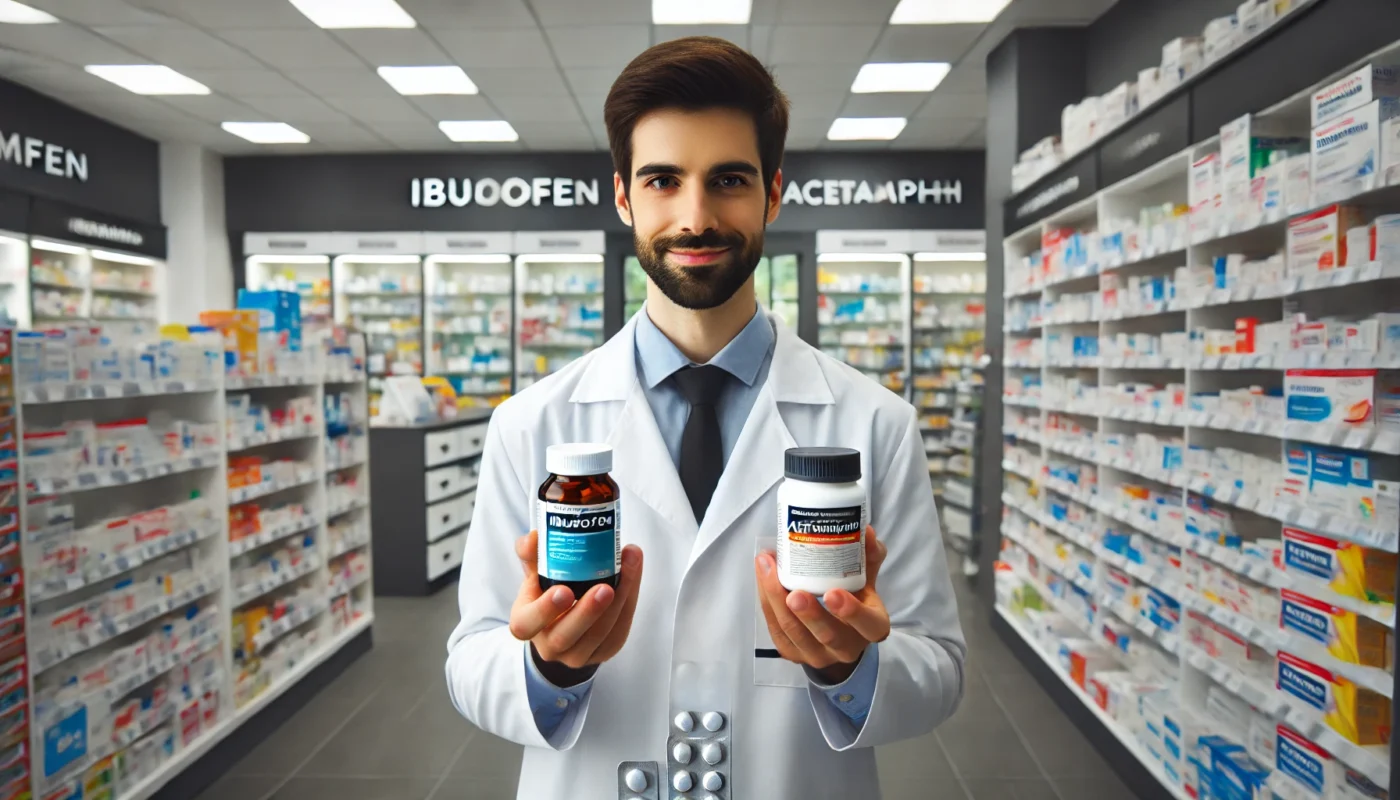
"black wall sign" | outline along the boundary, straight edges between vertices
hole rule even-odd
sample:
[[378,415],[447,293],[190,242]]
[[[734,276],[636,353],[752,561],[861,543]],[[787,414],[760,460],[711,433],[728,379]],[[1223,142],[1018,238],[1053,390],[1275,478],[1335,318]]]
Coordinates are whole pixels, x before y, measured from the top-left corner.
[[29,230],[34,236],[70,241],[94,247],[141,254],[163,259],[167,256],[167,240],[165,228],[133,221],[72,206],[35,198],[31,208]]
[[1104,140],[1100,147],[1100,177],[1103,185],[1110,186],[1186,149],[1190,143],[1190,99],[1184,95],[1127,124]]
[[[353,155],[293,157],[264,156],[225,159],[227,221],[230,231],[288,232],[317,231],[626,230],[614,207],[611,158],[605,153],[482,155],[455,154]],[[784,164],[784,205],[774,230],[809,231],[821,228],[982,228],[983,215],[983,160],[981,152],[833,153],[789,153]]]
[[160,224],[158,145],[153,141],[20,86],[0,80],[0,186],[35,196],[68,203],[156,225]]
[[16,233],[24,233],[28,231],[29,206],[30,202],[29,198],[17,193],[0,190],[0,229]]
[[1073,160],[1057,169],[1008,201],[1005,208],[1005,230],[1008,235],[1087,198],[1099,190],[1098,162],[1097,155],[1092,149],[1076,156]]

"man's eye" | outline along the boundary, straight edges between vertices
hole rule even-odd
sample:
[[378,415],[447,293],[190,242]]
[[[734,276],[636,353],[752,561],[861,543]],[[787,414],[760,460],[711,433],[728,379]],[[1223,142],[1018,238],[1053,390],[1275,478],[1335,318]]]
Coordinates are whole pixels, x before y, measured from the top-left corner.
[[740,188],[748,184],[746,180],[740,176],[736,175],[721,176],[717,179],[717,183],[721,188],[730,189]]
[[651,188],[664,189],[676,188],[677,184],[675,177],[663,176],[658,176],[650,180],[648,184]]

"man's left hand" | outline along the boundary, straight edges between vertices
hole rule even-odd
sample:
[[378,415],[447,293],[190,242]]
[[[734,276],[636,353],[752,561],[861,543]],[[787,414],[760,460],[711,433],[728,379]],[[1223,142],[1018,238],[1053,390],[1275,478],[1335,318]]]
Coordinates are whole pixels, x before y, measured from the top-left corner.
[[774,553],[765,551],[755,559],[758,591],[770,635],[779,653],[783,658],[815,669],[828,684],[839,684],[850,676],[870,643],[882,641],[888,637],[891,627],[889,615],[876,590],[876,580],[887,551],[876,537],[873,527],[867,527],[865,536],[866,586],[854,593],[841,589],[829,590],[823,597],[825,609],[813,594],[802,591],[790,592],[780,584]]

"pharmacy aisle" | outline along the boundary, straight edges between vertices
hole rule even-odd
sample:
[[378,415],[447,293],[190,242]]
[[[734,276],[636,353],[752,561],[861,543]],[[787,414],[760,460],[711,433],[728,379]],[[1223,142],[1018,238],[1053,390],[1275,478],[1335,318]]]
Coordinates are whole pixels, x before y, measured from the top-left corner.
[[[456,591],[444,591],[425,598],[377,598],[375,602],[374,647],[196,800],[508,800],[515,796],[522,748],[473,728],[454,711],[442,686],[443,643],[457,620]],[[1115,777],[1110,766],[1055,705],[991,628],[988,610],[961,578],[954,581],[969,651],[966,694],[960,710],[933,734],[880,749],[877,754],[883,797],[892,800],[1130,800],[1135,796]]]

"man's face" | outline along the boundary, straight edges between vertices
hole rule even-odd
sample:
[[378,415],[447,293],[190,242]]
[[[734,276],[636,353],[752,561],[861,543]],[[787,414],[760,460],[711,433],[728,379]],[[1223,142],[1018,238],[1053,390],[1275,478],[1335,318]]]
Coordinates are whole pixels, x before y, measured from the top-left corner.
[[756,130],[752,119],[742,112],[724,109],[698,111],[664,110],[645,115],[633,130],[631,176],[615,176],[616,203],[622,219],[633,227],[637,256],[647,275],[670,300],[683,308],[698,310],[717,307],[730,299],[751,276],[762,255],[764,227],[778,216],[781,193],[781,173],[769,188],[763,185]]

